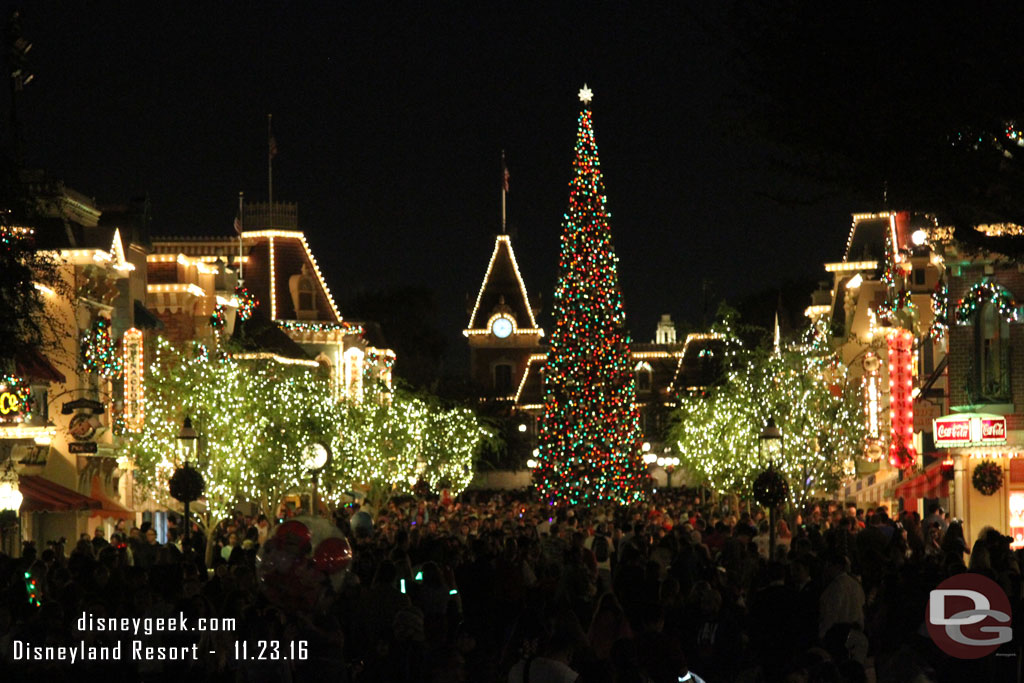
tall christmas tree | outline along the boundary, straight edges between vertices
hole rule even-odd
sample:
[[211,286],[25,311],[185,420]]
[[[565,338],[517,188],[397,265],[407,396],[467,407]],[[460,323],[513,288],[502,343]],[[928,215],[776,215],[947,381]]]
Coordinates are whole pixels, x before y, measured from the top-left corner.
[[605,501],[630,502],[643,497],[645,473],[639,446],[640,433],[624,308],[618,283],[616,259],[612,245],[606,199],[590,109],[591,92],[585,85],[578,95],[584,107],[579,115],[573,178],[570,184],[569,207],[564,217],[558,279],[554,301],[555,326],[550,341],[544,377],[544,411],[540,434],[539,464],[534,473],[542,496],[549,502],[575,504]]

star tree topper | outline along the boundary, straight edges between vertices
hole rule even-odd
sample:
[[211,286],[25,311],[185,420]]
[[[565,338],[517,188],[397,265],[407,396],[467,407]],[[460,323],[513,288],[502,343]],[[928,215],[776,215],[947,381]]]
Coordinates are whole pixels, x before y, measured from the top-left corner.
[[579,91],[578,96],[581,102],[585,104],[589,104],[593,97],[593,93],[591,89],[585,84],[584,84],[583,88]]

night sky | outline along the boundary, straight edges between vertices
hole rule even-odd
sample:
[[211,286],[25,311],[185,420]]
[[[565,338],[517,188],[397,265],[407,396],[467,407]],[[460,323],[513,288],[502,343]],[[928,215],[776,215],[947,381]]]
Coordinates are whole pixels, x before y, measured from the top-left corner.
[[509,218],[526,286],[549,301],[554,286],[561,218],[566,207],[579,102],[576,93],[585,81],[594,91],[593,111],[629,323],[635,339],[649,341],[660,312],[695,323],[701,315],[701,280],[710,279],[713,296],[733,299],[801,276],[823,278],[822,261],[841,259],[852,211],[874,209],[837,194],[812,203],[822,190],[777,174],[770,146],[734,136],[732,124],[744,106],[744,90],[732,65],[728,3],[562,3],[357,3],[241,2],[205,3],[93,3],[44,1],[25,4],[23,26],[36,79],[23,93],[28,161],[105,204],[148,192],[152,202],[155,234],[228,234],[240,190],[255,201],[267,198],[267,114],[272,112],[279,153],[274,162],[274,199],[299,202],[300,221],[336,298],[342,304],[356,289],[419,285],[434,290],[439,327],[460,350],[466,294],[476,294],[500,221],[500,151],[506,150],[511,176]]

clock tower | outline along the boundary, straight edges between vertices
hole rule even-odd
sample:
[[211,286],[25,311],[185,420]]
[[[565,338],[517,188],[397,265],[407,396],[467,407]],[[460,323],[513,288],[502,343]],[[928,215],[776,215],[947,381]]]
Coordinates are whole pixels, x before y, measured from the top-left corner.
[[536,310],[531,304],[517,264],[509,235],[503,233],[496,236],[492,254],[478,294],[470,312],[469,322],[463,333],[468,339],[470,350],[471,381],[482,390],[482,395],[501,400],[515,401],[532,354],[541,353],[540,342],[544,333],[535,320]]

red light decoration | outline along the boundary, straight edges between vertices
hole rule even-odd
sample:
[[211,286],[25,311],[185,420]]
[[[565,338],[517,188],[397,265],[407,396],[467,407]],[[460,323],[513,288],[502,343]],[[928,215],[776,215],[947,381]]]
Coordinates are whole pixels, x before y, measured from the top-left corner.
[[906,330],[896,330],[887,336],[890,388],[890,413],[891,435],[889,462],[898,469],[907,469],[914,466],[917,456],[913,438],[914,434],[913,417],[913,334]]

